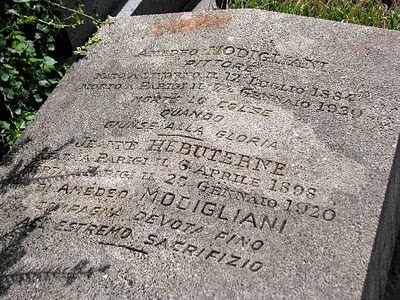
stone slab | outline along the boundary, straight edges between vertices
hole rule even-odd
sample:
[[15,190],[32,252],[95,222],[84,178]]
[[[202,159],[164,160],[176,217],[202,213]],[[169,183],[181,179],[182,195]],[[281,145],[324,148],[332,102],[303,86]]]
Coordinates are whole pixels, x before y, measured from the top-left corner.
[[101,41],[90,48],[86,57],[74,65],[51,95],[0,167],[1,189],[0,211],[1,217],[0,297],[7,299],[107,299],[124,298],[147,299],[379,299],[383,296],[397,233],[399,209],[399,110],[400,32],[390,31],[262,11],[244,10],[115,18],[100,30]]
[[215,0],[203,0],[199,2],[193,10],[194,12],[203,11],[212,10],[217,8],[217,5]]

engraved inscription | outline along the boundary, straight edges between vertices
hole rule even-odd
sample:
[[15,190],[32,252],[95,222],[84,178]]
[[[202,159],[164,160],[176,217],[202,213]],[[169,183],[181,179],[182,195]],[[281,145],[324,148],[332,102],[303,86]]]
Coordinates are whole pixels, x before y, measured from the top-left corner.
[[[223,44],[215,40],[199,45],[190,43],[169,47],[170,43],[145,41],[135,49],[129,49],[129,63],[100,63],[85,71],[85,76],[72,77],[66,86],[77,94],[76,101],[92,97],[101,108],[64,148],[41,152],[10,181],[23,186],[29,196],[25,202],[27,216],[21,226],[39,229],[62,240],[77,238],[111,253],[118,251],[122,261],[127,261],[125,255],[144,257],[153,260],[168,256],[181,264],[206,264],[219,271],[248,275],[253,279],[269,276],[274,247],[286,247],[299,236],[307,247],[306,234],[313,233],[310,228],[338,228],[343,225],[348,207],[344,200],[333,196],[338,190],[351,197],[365,187],[358,183],[343,183],[350,178],[347,169],[355,168],[363,176],[370,176],[358,160],[347,152],[353,146],[340,139],[333,146],[324,130],[325,124],[343,125],[355,131],[372,116],[370,102],[378,93],[368,90],[370,84],[346,79],[328,80],[340,65],[316,52],[299,51],[267,35],[261,41],[245,44],[236,39],[227,39]],[[167,35],[183,36],[191,30],[216,30],[232,20],[212,19],[210,14],[194,18],[173,19],[153,26],[156,41],[164,41]],[[336,183],[333,172],[347,173]],[[127,264],[117,270],[128,274],[131,270]],[[52,216],[33,217],[49,210]],[[299,267],[309,267],[305,261]],[[7,210],[0,202],[1,211]]]
[[147,191],[142,195],[141,200],[156,204],[162,207],[167,207],[171,209],[189,212],[192,214],[203,216],[219,221],[236,224],[248,229],[251,228],[255,228],[263,231],[267,230],[268,231],[282,234],[287,224],[287,219],[281,219],[272,215],[239,209],[227,206],[216,202],[199,200],[192,199],[188,196],[176,194],[171,191],[153,190],[147,189]]
[[150,152],[166,152],[175,153],[197,159],[203,159],[214,162],[220,165],[231,165],[237,168],[250,170],[260,172],[266,172],[273,175],[284,176],[285,170],[288,164],[271,159],[256,157],[214,148],[198,144],[174,140],[158,139],[152,139],[146,150]]
[[218,139],[221,139],[225,141],[236,142],[234,143],[244,144],[247,146],[256,146],[268,149],[272,149],[277,150],[278,146],[278,142],[256,136],[249,136],[245,134],[241,134],[234,132],[222,130],[220,130],[215,134]]
[[171,251],[175,251],[183,254],[197,257],[206,261],[210,261],[214,263],[217,263],[232,267],[238,267],[236,268],[246,269],[252,272],[256,272],[260,271],[264,264],[259,261],[252,261],[251,259],[239,256],[234,253],[227,253],[222,250],[217,250],[213,248],[198,246],[200,245],[191,244],[185,241],[181,240],[174,240],[172,241],[167,238],[154,234],[150,234],[144,242],[145,245],[152,246],[157,248]]

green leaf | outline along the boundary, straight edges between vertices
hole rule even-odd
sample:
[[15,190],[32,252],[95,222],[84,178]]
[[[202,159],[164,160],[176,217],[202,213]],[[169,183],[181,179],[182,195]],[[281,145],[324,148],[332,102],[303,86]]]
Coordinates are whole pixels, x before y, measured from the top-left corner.
[[43,25],[39,23],[37,25],[37,29],[42,32],[46,34],[50,33],[49,32],[49,28],[48,27]]
[[45,64],[48,65],[53,65],[58,62],[54,59],[48,56],[45,56],[44,59]]
[[18,3],[26,3],[32,1],[30,0],[13,0],[13,2]]
[[35,63],[43,63],[43,59],[40,59],[32,57],[28,59],[30,60],[28,61]]
[[7,75],[5,72],[3,75],[2,73],[1,79],[5,82],[7,82],[8,81],[10,76],[9,76],[8,72]]
[[17,46],[12,48],[14,48],[20,53],[21,53],[28,48],[27,44],[26,43],[22,43],[22,42],[15,45]]
[[52,84],[58,84],[59,82],[59,80],[57,79],[48,79],[48,81]]
[[17,53],[17,51],[15,49],[11,48],[7,48],[7,50],[11,53]]
[[38,19],[34,16],[29,16],[25,18],[25,24],[29,24],[32,23],[32,22],[37,20]]
[[25,36],[18,34],[17,34],[13,36],[13,38],[22,42],[26,42],[26,40]]
[[34,94],[34,98],[37,103],[42,103],[43,102],[43,98],[39,95],[38,94]]
[[91,45],[99,42],[103,39],[100,37],[93,37],[89,39],[87,43],[87,45]]
[[14,130],[10,132],[10,136],[8,144],[10,145],[8,146],[12,146],[12,145],[21,134],[21,131],[19,130]]
[[7,130],[10,130],[10,125],[9,123],[4,121],[0,121],[0,128]]
[[33,120],[35,116],[36,115],[32,112],[29,112],[25,114],[25,119],[29,121],[33,121]]
[[19,16],[21,15],[14,9],[10,9],[6,11],[6,15],[7,14]]
[[15,95],[14,90],[9,88],[5,88],[4,91],[4,95],[5,95],[7,99],[14,99]]
[[22,87],[22,82],[18,81],[14,81],[13,84],[14,88],[17,89],[21,89]]
[[77,48],[77,50],[73,51],[73,54],[78,56],[82,56],[86,55],[86,51],[81,49]]
[[40,86],[46,86],[46,87],[50,85],[50,83],[46,80],[40,80],[39,83]]
[[45,72],[52,72],[50,71],[54,69],[54,65],[58,62],[52,58],[48,56],[45,56],[44,59],[42,67]]
[[36,55],[36,51],[32,41],[28,41],[26,42],[26,46],[27,46],[25,50],[27,55],[30,56],[34,56]]
[[26,128],[26,124],[24,120],[19,120],[15,122],[14,121],[14,125],[19,129],[24,129]]

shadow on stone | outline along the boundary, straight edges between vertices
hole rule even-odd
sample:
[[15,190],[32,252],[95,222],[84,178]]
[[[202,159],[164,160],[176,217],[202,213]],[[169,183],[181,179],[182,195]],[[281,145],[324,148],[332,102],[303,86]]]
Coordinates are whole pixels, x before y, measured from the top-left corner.
[[[75,141],[72,139],[67,142],[59,147],[53,150],[49,147],[45,147],[36,155],[28,162],[23,161],[22,159],[15,163],[0,182],[0,195],[3,194],[9,190],[14,187],[27,186],[32,182],[41,179],[50,179],[54,177],[33,178],[36,174],[37,167],[42,162],[46,161],[54,154],[59,152],[66,147],[72,144]],[[0,163],[0,166],[4,166],[6,167],[11,165],[13,156],[18,153],[19,149],[30,143],[31,139],[28,137],[22,141],[6,155]],[[66,174],[69,175],[75,175],[73,174]]]
[[[106,265],[96,269],[90,266],[89,260],[82,259],[78,263],[71,267],[63,267],[57,266],[51,267],[34,268],[27,266],[22,268],[16,272],[10,272],[13,268],[27,253],[23,245],[25,240],[50,217],[51,213],[59,207],[55,206],[38,217],[32,218],[27,217],[18,223],[8,232],[0,236],[0,296],[4,295],[13,284],[19,284],[28,283],[34,281],[42,281],[54,279],[65,280],[65,285],[70,285],[79,277],[85,276],[89,278],[96,272],[104,272],[108,270],[110,266]],[[6,155],[0,163],[0,166],[11,167],[5,175],[0,182],[0,195],[4,194],[10,190],[17,187],[29,185],[31,182],[39,180],[38,178],[33,178],[36,174],[36,166],[45,161],[53,154],[55,154],[74,142],[71,140],[54,150],[49,147],[45,147],[36,155],[28,161],[20,160],[13,165],[13,156],[32,141],[29,137],[19,141],[17,145]],[[8,205],[18,206],[18,203],[4,203]]]
[[384,299],[387,300],[399,300],[400,290],[400,236],[400,231],[397,240],[397,242],[393,258],[390,272],[388,277],[388,281],[385,293],[385,295]]
[[77,278],[84,277],[89,278],[98,272],[104,273],[109,269],[110,265],[105,265],[98,268],[91,267],[89,260],[81,259],[78,263],[71,267],[63,267],[57,266],[53,267],[35,268],[24,267],[18,271],[10,272],[15,265],[25,256],[27,252],[22,244],[36,229],[41,227],[41,225],[50,215],[54,208],[33,219],[26,218],[14,226],[12,230],[0,236],[0,296],[6,294],[10,287],[15,284],[21,284],[35,281],[60,280],[65,280],[65,285],[67,286],[73,283]]

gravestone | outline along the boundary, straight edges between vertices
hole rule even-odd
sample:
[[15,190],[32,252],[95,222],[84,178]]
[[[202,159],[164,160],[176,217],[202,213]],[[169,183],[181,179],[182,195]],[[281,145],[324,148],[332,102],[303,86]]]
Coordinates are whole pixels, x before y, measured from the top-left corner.
[[7,299],[25,298],[50,299],[105,299],[124,298],[147,299],[379,299],[383,295],[397,233],[399,209],[399,102],[400,33],[385,30],[262,11],[246,10],[114,18],[100,29],[101,41],[90,48],[86,57],[75,64],[57,87],[9,154],[3,159],[0,171],[2,181],[0,209],[1,218],[0,297]]

